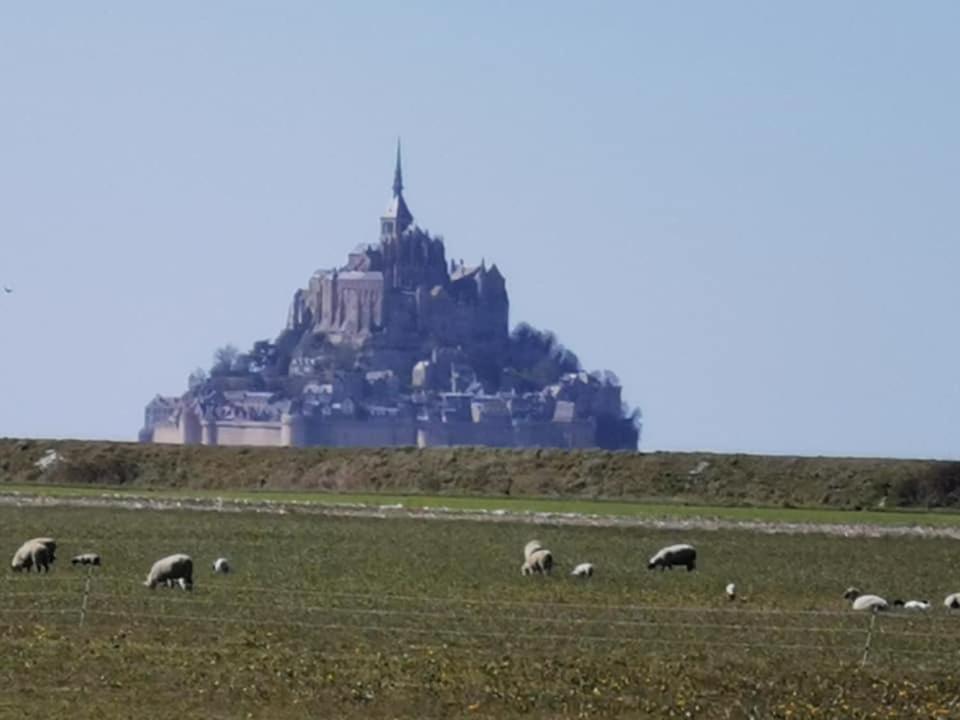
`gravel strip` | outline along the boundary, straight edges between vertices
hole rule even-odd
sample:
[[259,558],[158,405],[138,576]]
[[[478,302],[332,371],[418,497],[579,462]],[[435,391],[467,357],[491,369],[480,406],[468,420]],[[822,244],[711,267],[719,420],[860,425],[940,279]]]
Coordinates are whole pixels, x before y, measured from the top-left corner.
[[116,494],[82,497],[33,495],[21,493],[0,493],[0,506],[27,507],[75,507],[162,511],[181,510],[216,512],[252,512],[272,514],[305,514],[338,517],[379,518],[407,518],[437,520],[462,520],[484,522],[501,522],[567,526],[651,528],[669,530],[738,530],[769,534],[818,534],[847,537],[920,537],[960,539],[960,528],[913,525],[884,525],[805,522],[777,522],[754,520],[733,520],[705,517],[683,518],[664,518],[528,511],[488,510],[446,508],[406,508],[401,505],[377,505],[350,503],[330,504],[307,501],[242,500],[192,498],[166,499]]

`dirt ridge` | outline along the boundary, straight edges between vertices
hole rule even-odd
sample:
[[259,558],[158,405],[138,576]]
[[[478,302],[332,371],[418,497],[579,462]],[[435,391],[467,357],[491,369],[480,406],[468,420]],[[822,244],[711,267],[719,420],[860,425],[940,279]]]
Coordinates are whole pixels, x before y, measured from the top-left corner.
[[136,443],[0,439],[0,485],[41,483],[132,488],[310,490],[363,493],[479,495],[495,497],[554,497],[637,501],[666,500],[725,506],[749,505],[859,509],[884,506],[909,508],[960,507],[960,461],[774,456],[685,452],[652,453],[474,448],[251,448],[149,445]]

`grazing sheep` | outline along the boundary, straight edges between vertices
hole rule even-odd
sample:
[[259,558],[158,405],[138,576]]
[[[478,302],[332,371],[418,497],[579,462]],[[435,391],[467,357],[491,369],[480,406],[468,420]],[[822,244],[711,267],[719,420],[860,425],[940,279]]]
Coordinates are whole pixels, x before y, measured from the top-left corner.
[[55,539],[48,537],[39,537],[26,541],[29,542],[34,542],[42,544],[48,549],[50,562],[52,563],[55,559],[55,557],[57,546]]
[[876,595],[868,594],[864,595],[856,588],[851,587],[846,590],[843,596],[845,599],[852,600],[852,609],[857,611],[868,610],[874,612],[887,610],[889,606],[886,600]]
[[38,573],[43,569],[44,572],[49,572],[49,566],[53,561],[52,553],[49,547],[45,544],[36,540],[28,540],[18,549],[13,558],[11,564],[11,569],[16,572],[25,570],[29,572],[31,568],[35,568]]
[[550,575],[553,565],[553,560],[551,552],[546,549],[540,548],[532,552],[527,558],[521,568],[522,575],[545,574]]
[[650,558],[648,565],[648,569],[653,569],[658,567],[662,570],[676,566],[686,566],[688,571],[694,570],[696,566],[696,549],[692,546],[688,544],[678,544],[663,548]]
[[175,554],[161,559],[154,563],[144,583],[148,588],[153,589],[159,584],[164,584],[168,586],[172,584],[179,584],[182,589],[191,591],[192,587],[193,560],[187,554]]
[[594,572],[594,566],[590,563],[581,563],[574,568],[571,573],[572,576],[583,578],[591,578]]
[[947,596],[944,601],[944,605],[949,609],[960,609],[960,593],[954,593]]
[[524,560],[528,559],[532,553],[543,548],[543,547],[539,540],[532,540],[525,544],[524,551]]
[[75,556],[71,560],[71,564],[76,565],[84,565],[101,566],[101,559],[98,553],[85,553]]
[[734,601],[736,598],[736,589],[735,584],[731,582],[726,585],[725,590],[726,595],[730,601]]
[[905,601],[898,599],[893,601],[893,606],[898,607],[902,607],[909,610],[928,610],[931,606],[929,602],[925,600],[913,600]]
[[231,568],[227,559],[222,557],[215,560],[213,564],[213,571],[216,573],[220,573],[225,574],[230,572]]

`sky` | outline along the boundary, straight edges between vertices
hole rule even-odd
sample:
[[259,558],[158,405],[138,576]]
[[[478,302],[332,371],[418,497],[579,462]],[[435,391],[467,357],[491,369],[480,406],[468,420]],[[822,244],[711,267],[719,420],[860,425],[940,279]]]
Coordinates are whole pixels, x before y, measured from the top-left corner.
[[0,12],[0,282],[14,291],[0,294],[0,436],[136,439],[146,403],[156,394],[180,394],[192,369],[209,366],[215,348],[278,335],[294,291],[318,268],[340,265],[356,243],[378,241],[379,217],[390,197],[396,137],[403,139],[405,195],[418,224],[445,237],[448,257],[497,263],[507,278],[512,320],[551,330],[591,369],[611,369],[621,378],[625,400],[643,412],[641,449],[905,457],[960,458],[960,297],[957,187],[960,171],[959,4],[954,2],[611,2],[203,2],[3,3]]

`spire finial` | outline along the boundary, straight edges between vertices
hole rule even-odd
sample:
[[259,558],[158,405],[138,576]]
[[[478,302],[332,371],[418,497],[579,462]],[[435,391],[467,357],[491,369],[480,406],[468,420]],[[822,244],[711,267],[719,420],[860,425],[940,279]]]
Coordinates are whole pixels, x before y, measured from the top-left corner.
[[403,185],[402,181],[401,158],[401,143],[398,135],[397,146],[397,150],[395,174],[393,185],[393,190],[394,196],[398,196],[402,193]]

